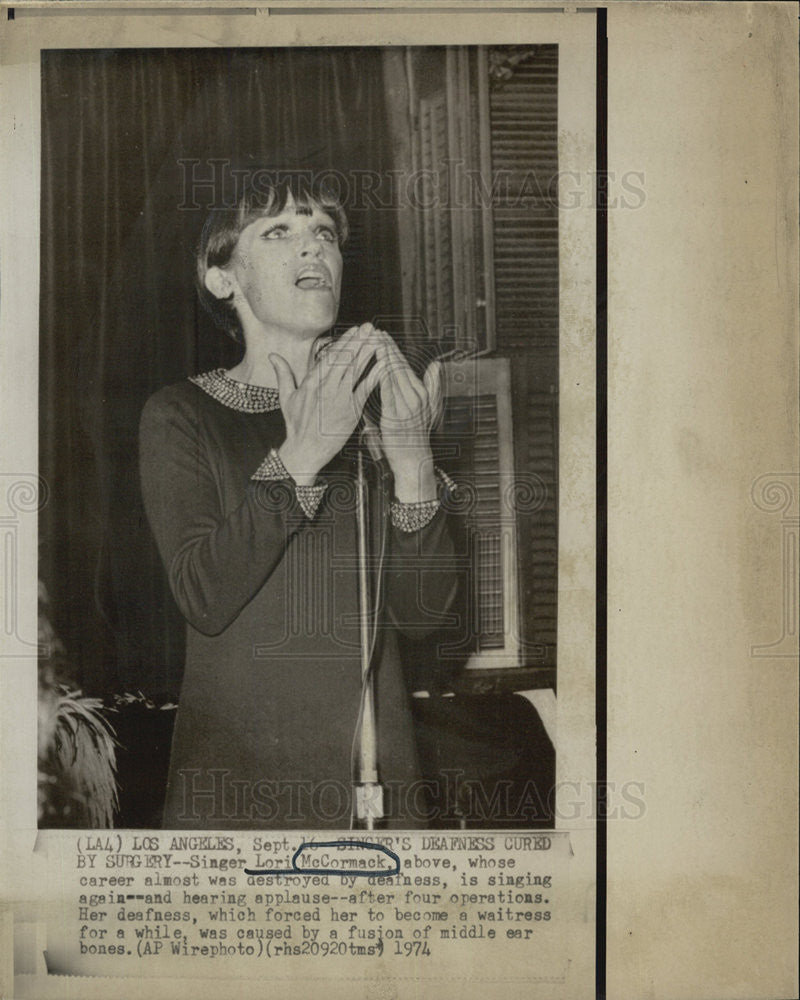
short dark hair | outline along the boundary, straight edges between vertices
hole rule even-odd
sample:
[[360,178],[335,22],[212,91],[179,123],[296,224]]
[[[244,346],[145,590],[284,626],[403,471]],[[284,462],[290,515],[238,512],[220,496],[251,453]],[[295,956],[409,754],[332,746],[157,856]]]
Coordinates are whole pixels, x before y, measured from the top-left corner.
[[196,254],[196,283],[200,300],[217,325],[224,330],[239,343],[244,342],[242,325],[231,296],[217,299],[205,286],[205,277],[211,267],[225,267],[229,264],[241,232],[257,218],[277,216],[285,209],[290,194],[300,212],[309,211],[316,207],[327,213],[333,220],[340,246],[346,241],[349,229],[346,215],[336,192],[324,183],[324,175],[319,175],[319,179],[310,171],[279,172],[254,169],[247,178],[238,201],[233,205],[212,208],[205,222]]

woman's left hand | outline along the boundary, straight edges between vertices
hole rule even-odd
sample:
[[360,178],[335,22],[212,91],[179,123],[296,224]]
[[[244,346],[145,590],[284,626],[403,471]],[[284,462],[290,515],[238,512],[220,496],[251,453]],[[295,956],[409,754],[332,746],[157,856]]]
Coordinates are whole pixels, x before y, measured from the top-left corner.
[[442,404],[441,364],[434,360],[427,368],[422,379],[418,378],[402,353],[390,337],[384,333],[385,340],[375,353],[380,370],[381,406],[380,434],[383,451],[394,475],[396,496],[399,501],[413,502],[436,498],[436,483],[429,435],[441,416]]

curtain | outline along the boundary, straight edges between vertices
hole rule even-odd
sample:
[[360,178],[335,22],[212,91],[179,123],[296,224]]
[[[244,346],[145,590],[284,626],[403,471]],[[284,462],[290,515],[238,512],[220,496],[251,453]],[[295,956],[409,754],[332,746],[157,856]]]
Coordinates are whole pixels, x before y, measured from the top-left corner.
[[[380,49],[51,50],[42,54],[42,140],[40,382],[40,470],[50,488],[50,501],[40,514],[40,574],[50,594],[54,622],[83,690],[101,694],[141,690],[153,698],[176,696],[181,676],[184,626],[170,596],[144,514],[138,487],[137,428],[143,402],[158,388],[197,372],[237,362],[240,349],[202,312],[193,289],[194,247],[212,198],[229,196],[237,171],[257,168],[335,170],[344,196],[357,194],[355,178],[367,172],[385,178],[391,167],[392,147],[385,134]],[[340,322],[358,322],[402,312],[395,213],[373,199],[356,197],[348,209],[352,235],[344,248],[345,266]]]

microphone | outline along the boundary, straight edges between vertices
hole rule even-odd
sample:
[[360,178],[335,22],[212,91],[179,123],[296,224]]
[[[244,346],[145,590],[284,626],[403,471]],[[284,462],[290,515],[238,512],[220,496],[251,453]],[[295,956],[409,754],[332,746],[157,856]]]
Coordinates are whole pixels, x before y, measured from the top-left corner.
[[359,444],[363,451],[365,447],[378,473],[381,489],[386,493],[390,491],[389,483],[392,474],[391,469],[383,451],[379,428],[364,408],[359,426]]
[[[366,400],[363,408],[359,424],[359,441],[361,445],[366,447],[373,462],[379,465],[385,461],[382,448],[380,434],[377,421],[380,419],[381,403],[380,385],[376,385],[372,390]],[[375,362],[373,358],[362,373],[358,383],[362,382],[374,366]]]
[[371,458],[375,463],[380,464],[384,459],[379,430],[373,422],[366,414],[362,414],[361,420],[360,439],[361,443],[366,446]]

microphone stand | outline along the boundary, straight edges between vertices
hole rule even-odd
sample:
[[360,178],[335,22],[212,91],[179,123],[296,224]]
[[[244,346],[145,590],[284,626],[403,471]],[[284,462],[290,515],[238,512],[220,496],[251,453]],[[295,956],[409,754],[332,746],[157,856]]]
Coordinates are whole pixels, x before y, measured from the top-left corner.
[[[384,815],[383,788],[379,780],[377,722],[375,711],[374,673],[370,668],[377,622],[370,609],[371,599],[369,580],[369,508],[364,449],[359,447],[357,455],[356,500],[358,581],[362,683],[366,686],[363,692],[363,708],[357,758],[357,773],[354,777],[355,813],[360,828],[371,830]],[[377,429],[365,418],[360,440],[366,444],[373,460],[379,464],[382,457]]]

